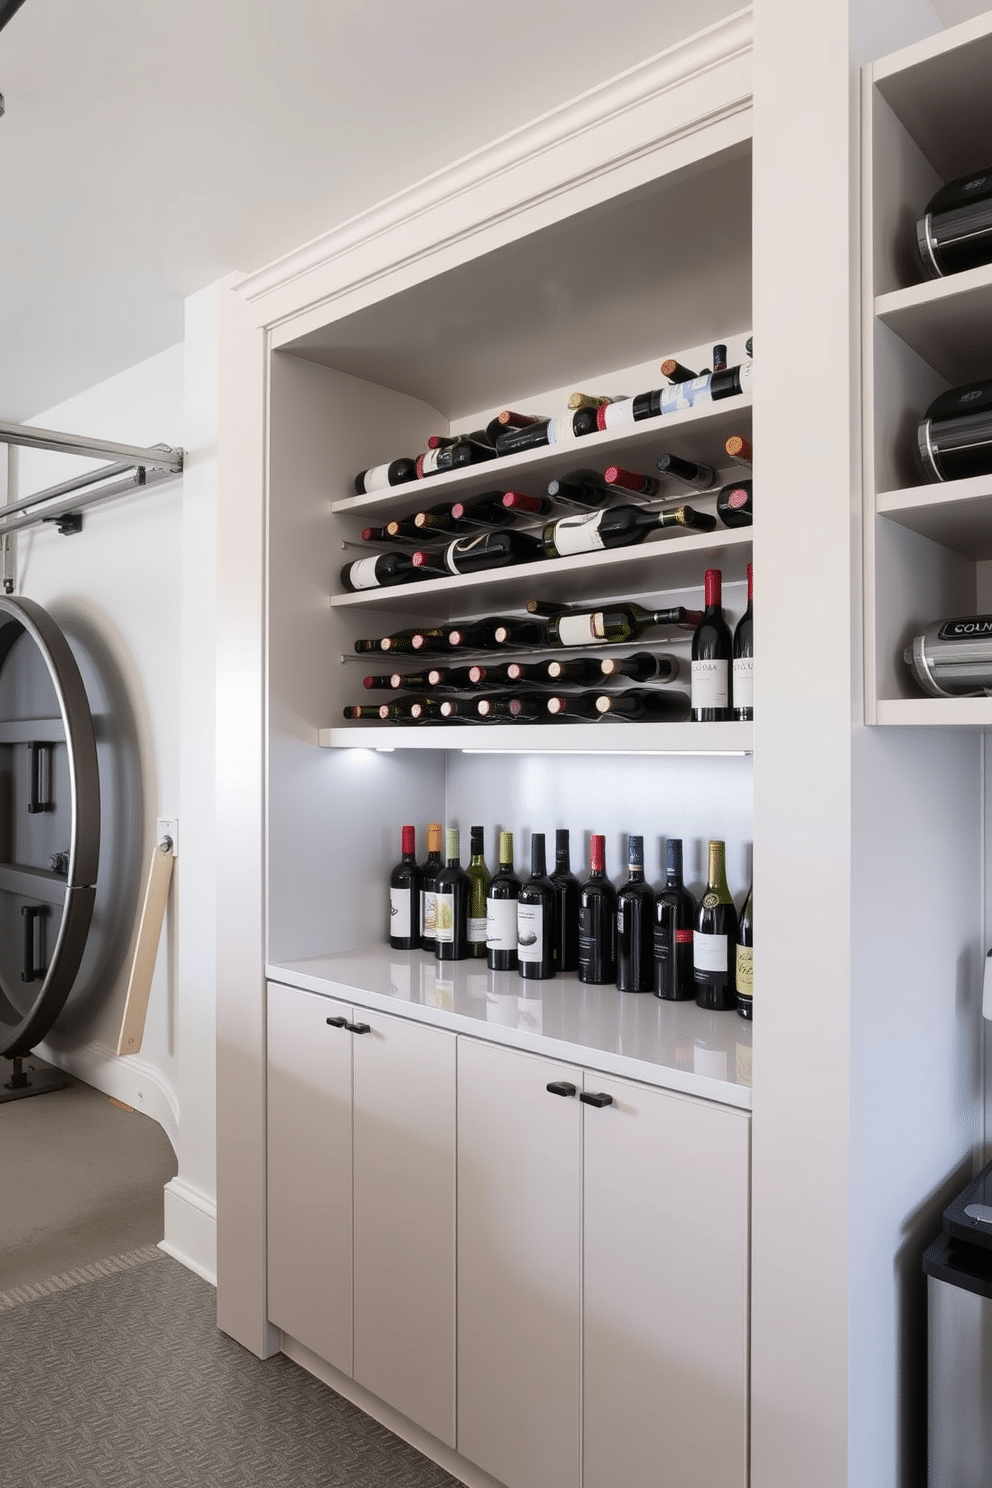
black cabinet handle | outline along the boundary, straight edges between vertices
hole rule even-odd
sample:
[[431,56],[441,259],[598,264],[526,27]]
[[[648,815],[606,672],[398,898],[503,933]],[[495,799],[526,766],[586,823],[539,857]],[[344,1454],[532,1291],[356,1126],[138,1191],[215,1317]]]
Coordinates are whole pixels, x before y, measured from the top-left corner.
[[557,1096],[566,1097],[574,1096],[576,1093],[576,1086],[570,1082],[564,1081],[554,1081],[547,1084],[546,1088],[548,1092]]
[[45,912],[44,905],[26,905],[20,910],[24,919],[23,964],[21,974],[21,981],[27,983],[37,981],[43,974],[39,963],[41,958],[36,952],[36,942],[39,937],[39,928]]
[[603,1092],[590,1092],[582,1091],[579,1096],[581,1102],[597,1107],[604,1107],[613,1103],[613,1098],[610,1094]]
[[371,1025],[364,1023],[346,1023],[345,1027],[354,1034],[364,1034],[372,1032]]
[[45,742],[30,741],[28,745],[30,758],[30,791],[27,811],[32,814],[52,810],[54,806],[51,796],[51,745]]
[[338,1016],[336,1017],[330,1017],[326,1018],[326,1024],[336,1028],[348,1027],[346,1016]]

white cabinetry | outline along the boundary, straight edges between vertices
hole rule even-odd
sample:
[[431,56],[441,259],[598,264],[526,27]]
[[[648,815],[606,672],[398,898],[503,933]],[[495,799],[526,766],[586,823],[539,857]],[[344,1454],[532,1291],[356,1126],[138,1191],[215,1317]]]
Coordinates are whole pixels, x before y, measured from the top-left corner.
[[514,1488],[607,1488],[622,1479],[626,1488],[650,1488],[674,1480],[686,1488],[743,1487],[747,1480],[748,1117],[741,1112],[484,1043],[459,1039],[458,1237],[458,1450]]
[[455,1037],[450,1033],[270,983],[268,1035],[268,1313],[275,1324],[446,1444],[454,1445],[454,1147]]
[[982,698],[943,699],[925,696],[902,657],[906,644],[931,621],[992,609],[992,475],[927,484],[915,459],[916,429],[930,402],[946,388],[992,378],[992,353],[987,332],[992,304],[992,264],[933,280],[926,278],[916,250],[916,223],[934,192],[949,180],[987,167],[992,135],[992,25],[987,18],[881,60],[866,70],[866,109],[869,170],[866,175],[867,258],[865,419],[867,599],[866,720],[880,723],[992,725],[992,701]]

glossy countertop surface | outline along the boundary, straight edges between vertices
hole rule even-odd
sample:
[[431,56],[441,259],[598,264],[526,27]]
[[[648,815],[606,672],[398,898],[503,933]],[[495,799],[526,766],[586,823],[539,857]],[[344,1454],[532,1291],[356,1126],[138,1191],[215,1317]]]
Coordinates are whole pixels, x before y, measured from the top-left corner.
[[525,981],[515,972],[492,972],[479,960],[441,963],[422,951],[397,952],[384,945],[267,965],[267,976],[274,981],[510,1046],[746,1109],[751,1107],[751,1024],[733,1012],[706,1012],[691,1002],[671,1003],[647,993],[621,993],[613,986],[587,986],[571,975]]

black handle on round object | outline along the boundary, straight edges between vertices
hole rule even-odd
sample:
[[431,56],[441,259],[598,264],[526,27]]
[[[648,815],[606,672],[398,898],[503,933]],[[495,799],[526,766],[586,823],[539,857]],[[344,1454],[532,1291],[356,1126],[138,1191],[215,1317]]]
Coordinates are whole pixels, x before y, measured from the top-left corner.
[[36,945],[36,929],[38,922],[44,911],[44,907],[40,905],[30,906],[22,906],[21,912],[24,919],[23,963],[21,981],[27,983],[37,981],[43,972],[38,965],[35,953]]
[[570,1082],[564,1081],[554,1081],[547,1084],[546,1088],[548,1092],[561,1097],[569,1097],[576,1094],[576,1086]]
[[348,1026],[346,1017],[342,1016],[330,1017],[326,1018],[327,1025],[338,1028],[346,1027]]
[[580,1101],[596,1107],[604,1107],[613,1103],[613,1097],[607,1093],[601,1092],[588,1092],[582,1091],[579,1096]]
[[371,1032],[371,1025],[364,1023],[346,1023],[345,1027],[354,1034],[365,1034]]
[[53,806],[50,793],[51,749],[50,744],[31,740],[28,745],[30,757],[30,791],[27,811],[32,814],[52,810]]

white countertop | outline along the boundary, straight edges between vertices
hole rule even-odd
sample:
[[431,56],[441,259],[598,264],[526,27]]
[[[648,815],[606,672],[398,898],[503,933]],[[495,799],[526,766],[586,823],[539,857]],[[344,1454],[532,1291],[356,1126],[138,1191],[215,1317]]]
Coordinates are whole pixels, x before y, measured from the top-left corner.
[[752,1025],[734,1012],[706,1012],[691,1002],[667,1002],[649,993],[619,993],[614,986],[587,986],[570,974],[539,981],[522,979],[515,972],[490,972],[483,961],[436,962],[434,956],[420,951],[400,952],[383,945],[267,965],[270,980],[451,1030],[750,1110]]

